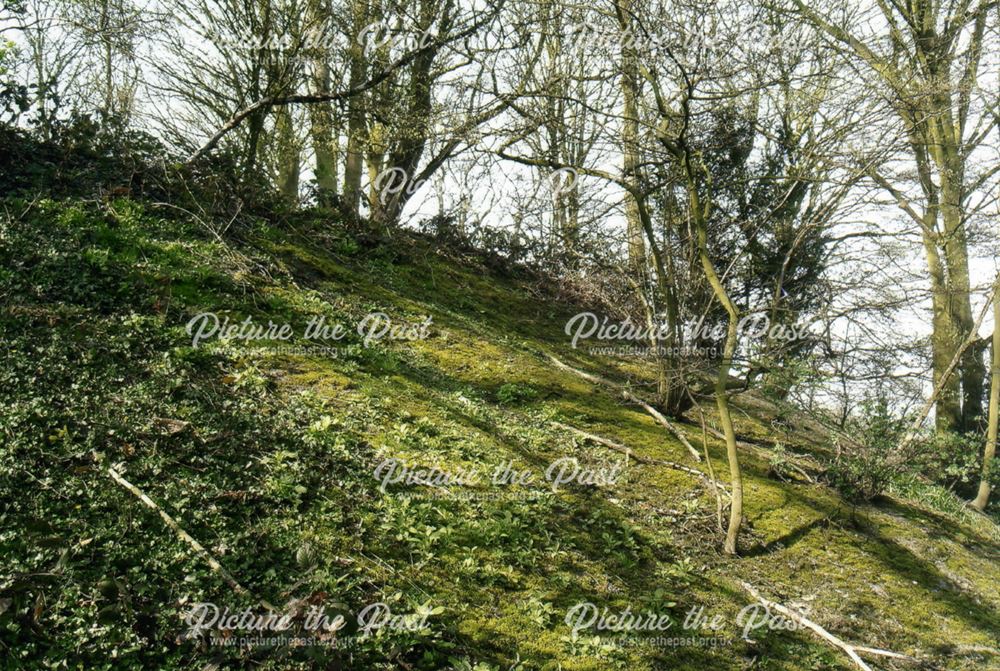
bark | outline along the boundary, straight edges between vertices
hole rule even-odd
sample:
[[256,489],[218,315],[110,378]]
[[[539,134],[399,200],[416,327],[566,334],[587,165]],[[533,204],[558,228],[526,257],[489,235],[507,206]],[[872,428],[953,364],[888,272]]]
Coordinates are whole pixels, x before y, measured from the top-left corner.
[[[742,522],[742,510],[743,488],[741,470],[738,456],[735,432],[730,411],[726,384],[737,344],[737,328],[739,317],[735,307],[726,295],[725,300],[728,304],[729,320],[724,348],[715,385],[716,400],[725,439],[732,486],[732,496],[729,519],[724,548],[725,553],[736,555],[737,550],[737,541]],[[702,259],[706,269],[712,265],[707,259],[707,255],[703,254]],[[717,296],[721,297],[726,294],[723,288],[721,294],[717,289]],[[711,284],[721,286],[717,278]]]
[[[964,162],[961,157],[961,139],[956,137],[950,96],[930,96],[931,103],[928,142],[940,184],[940,210],[943,229],[943,251],[947,263],[948,305],[957,334],[967,332],[973,324],[971,300],[967,237],[961,203],[964,197]],[[966,351],[961,362],[961,413],[956,428],[963,431],[975,430],[982,416],[983,382],[985,371],[981,358],[974,348]],[[947,81],[948,73],[940,73],[940,77]]]
[[[361,182],[366,134],[366,95],[356,95],[348,98],[347,113],[347,142],[343,192],[343,205],[346,213],[354,217],[358,216],[361,191]],[[348,52],[349,66],[349,90],[355,90],[362,86],[366,76],[366,66],[364,50],[358,37],[366,23],[369,14],[366,0],[352,0],[351,5],[353,19]]]
[[[329,204],[335,197],[337,193],[339,150],[339,130],[331,101],[309,105],[310,131],[312,146],[315,157],[315,174],[320,204]],[[311,88],[313,94],[329,91],[331,83],[329,63],[325,49],[325,17],[330,9],[323,0],[315,0],[310,7],[311,20],[313,25],[313,47],[315,51],[312,57]]]
[[204,157],[215,148],[224,137],[246,122],[250,123],[257,115],[266,115],[271,108],[296,104],[306,104],[313,105],[332,102],[347,101],[363,96],[369,91],[388,79],[428,50],[436,50],[446,43],[466,38],[484,25],[484,21],[472,25],[460,32],[432,42],[402,56],[386,68],[355,86],[336,92],[322,92],[311,94],[270,95],[262,96],[259,92],[259,86],[250,91],[258,91],[253,103],[235,113],[207,140],[185,160],[185,164],[192,164]]
[[[400,170],[407,180],[406,187],[386,197],[379,193],[374,201],[379,205],[372,213],[373,223],[385,227],[390,227],[398,221],[405,205],[418,183],[416,173],[429,139],[432,113],[432,94],[437,75],[434,71],[434,64],[440,49],[429,49],[420,53],[409,66],[407,86],[403,90],[403,102],[401,113],[406,120],[406,129],[399,129],[395,141],[384,157],[380,154],[374,159],[382,168]],[[440,11],[441,17],[437,27],[445,35],[451,28],[453,5],[449,0],[440,5],[436,0],[422,0],[419,7],[420,14],[417,28],[421,31],[428,31],[434,22],[436,13]],[[377,137],[378,142],[385,140],[388,145],[387,138]]]
[[[909,447],[916,438],[923,423],[939,399],[946,386],[954,379],[953,374],[967,349],[973,345],[978,338],[977,334],[980,328],[993,300],[993,292],[991,294],[965,339],[957,346],[950,361],[944,368],[941,374],[941,378],[934,387],[931,394],[924,404],[904,437],[899,449],[899,453],[906,454]],[[995,292],[998,287],[993,287]]]
[[935,426],[938,433],[959,431],[962,423],[960,377],[950,375],[948,369],[957,346],[959,330],[955,320],[955,313],[950,308],[948,283],[936,242],[925,233],[925,246],[931,289],[932,317],[931,353],[932,361],[932,386],[941,388],[935,411]]

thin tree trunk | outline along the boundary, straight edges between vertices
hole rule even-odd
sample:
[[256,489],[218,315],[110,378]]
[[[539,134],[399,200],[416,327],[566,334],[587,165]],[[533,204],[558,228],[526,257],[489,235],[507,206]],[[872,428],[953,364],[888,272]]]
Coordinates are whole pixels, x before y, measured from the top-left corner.
[[1000,415],[1000,277],[997,281],[998,287],[994,292],[993,301],[993,307],[994,327],[992,339],[992,357],[988,428],[982,468],[982,475],[977,496],[971,503],[972,507],[982,511],[986,508],[991,490],[989,480],[992,463],[995,457],[998,432],[998,415]]
[[698,190],[697,180],[689,151],[685,149],[681,157],[688,185],[689,205],[697,243],[698,253],[704,273],[718,300],[728,314],[727,334],[715,384],[716,401],[725,438],[731,481],[731,505],[727,533],[723,551],[734,556],[737,552],[737,541],[742,522],[743,484],[737,449],[737,442],[729,405],[727,386],[730,371],[738,342],[739,311],[731,299],[709,256],[707,240],[708,234],[707,227],[709,200],[703,205]]
[[[337,194],[339,147],[339,130],[336,126],[332,102],[309,105],[310,131],[312,145],[315,157],[315,174],[320,204],[328,204]],[[323,0],[315,0],[310,6],[313,42],[311,47],[316,52],[312,60],[311,82],[314,93],[324,93],[330,91],[331,81],[328,56],[324,47],[326,31],[322,28],[326,25],[325,17],[330,11]]]
[[110,13],[108,0],[103,0],[101,5],[100,26],[101,39],[104,43],[104,70],[105,86],[103,111],[105,115],[110,116],[114,113],[114,75],[113,52],[110,31]]
[[[343,200],[344,207],[348,214],[357,217],[361,192],[361,180],[363,168],[365,133],[365,96],[352,96],[348,101],[347,120],[347,142],[346,159],[344,175]],[[349,53],[350,70],[349,79],[349,89],[360,87],[365,78],[365,56],[363,48],[357,37],[365,23],[367,12],[364,0],[354,0],[351,4],[353,13],[352,32]]]
[[[622,145],[624,178],[633,188],[637,188],[639,159],[638,150],[638,64],[634,47],[629,45],[626,39],[622,49],[622,68],[621,85],[623,97]],[[626,197],[627,245],[630,264],[638,277],[645,278],[645,247],[638,209],[637,197],[630,192]],[[628,18],[632,0],[617,0],[617,11],[619,28],[623,35],[629,35],[631,28]]]
[[278,157],[278,169],[277,174],[279,191],[283,199],[288,203],[294,205],[298,203],[301,156],[291,116],[291,109],[287,106],[279,109],[275,126],[275,138]]

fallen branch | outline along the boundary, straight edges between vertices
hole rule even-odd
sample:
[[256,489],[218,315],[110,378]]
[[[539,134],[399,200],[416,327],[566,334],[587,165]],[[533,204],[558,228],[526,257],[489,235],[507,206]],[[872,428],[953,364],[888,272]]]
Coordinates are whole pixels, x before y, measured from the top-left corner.
[[877,656],[882,656],[912,661],[916,661],[914,657],[886,650],[861,646],[853,646],[855,651]]
[[741,587],[770,611],[777,612],[804,627],[809,629],[834,646],[844,651],[856,665],[864,671],[872,671],[871,667],[862,660],[858,653],[863,652],[867,654],[916,661],[911,657],[902,654],[876,648],[852,645],[835,636],[818,624],[806,618],[800,614],[782,605],[764,598],[754,587],[745,582],[740,582]]
[[[738,440],[736,442],[737,447],[765,454],[769,454],[771,450],[763,446],[744,441]],[[801,475],[805,480],[811,484],[815,484],[815,479],[799,465],[789,459],[788,466]],[[707,432],[713,436],[721,440],[725,440],[724,434],[711,426],[707,426]]]
[[623,390],[622,393],[624,398],[640,406],[671,433],[684,445],[695,460],[700,462],[702,458],[700,454],[687,439],[685,435],[662,414],[646,402],[632,394],[627,390]]
[[626,446],[601,436],[555,421],[550,421],[551,426],[568,431],[582,437],[624,454],[639,463],[664,467],[694,475],[704,482],[714,490],[716,486],[722,493],[728,495],[723,485],[699,470],[676,462],[646,457],[637,454]]
[[573,373],[589,382],[611,388],[620,391],[625,399],[641,407],[681,442],[696,461],[701,461],[702,457],[682,432],[661,413],[649,404],[626,389],[602,377],[584,372],[566,364],[551,354],[546,354],[550,361],[560,369]]
[[617,386],[604,378],[594,375],[572,367],[550,354],[546,354],[550,361],[560,369],[573,373],[582,378],[592,383],[599,385],[612,386]]
[[158,513],[165,523],[200,556],[205,560],[208,565],[224,579],[237,593],[255,598],[261,605],[270,610],[279,610],[263,599],[258,599],[246,588],[239,583],[232,574],[228,572],[214,556],[202,545],[178,524],[172,517],[141,490],[127,480],[113,468],[108,468],[108,473],[114,481],[134,495],[148,507]]
[[988,646],[974,645],[958,645],[954,647],[955,652],[962,654],[985,654],[993,656],[1000,656],[1000,650]]

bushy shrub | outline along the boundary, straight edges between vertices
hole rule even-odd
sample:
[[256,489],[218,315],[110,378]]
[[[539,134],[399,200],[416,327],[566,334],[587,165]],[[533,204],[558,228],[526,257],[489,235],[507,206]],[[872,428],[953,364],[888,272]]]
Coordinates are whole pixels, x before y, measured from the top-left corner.
[[[66,118],[48,119],[44,124],[19,127],[0,122],[0,193],[32,198],[41,193],[48,198],[111,199],[125,197],[169,203],[174,210],[193,212],[203,223],[217,218],[228,231],[262,216],[275,220],[282,219],[288,209],[268,181],[242,175],[240,161],[231,148],[221,147],[196,164],[187,165],[181,155],[171,151],[155,137],[127,126],[123,120],[113,117],[74,114]],[[0,107],[6,93],[0,90]]]
[[964,434],[935,434],[920,442],[916,455],[916,462],[921,474],[936,483],[965,496],[973,496],[981,475],[981,459],[985,437],[980,433],[971,432]]
[[869,501],[883,494],[895,479],[913,468],[911,461],[911,450],[902,451],[901,446],[907,425],[905,419],[893,413],[885,396],[874,396],[866,399],[862,404],[860,414],[851,422],[849,439],[837,438],[835,442],[836,455],[828,466],[827,481],[847,499],[857,501]]
[[79,196],[92,197],[116,190],[136,194],[144,193],[147,186],[159,182],[166,151],[158,140],[142,132],[131,130],[113,119],[96,120],[86,115],[76,115],[67,119],[49,122],[44,131],[38,128],[23,129],[0,124],[0,188],[5,193],[33,194],[40,191],[51,197]]

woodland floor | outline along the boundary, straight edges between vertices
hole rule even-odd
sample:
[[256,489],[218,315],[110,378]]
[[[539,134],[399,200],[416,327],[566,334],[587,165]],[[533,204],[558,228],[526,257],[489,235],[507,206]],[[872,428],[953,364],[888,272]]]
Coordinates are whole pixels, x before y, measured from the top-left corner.
[[[203,668],[486,669],[849,669],[848,657],[808,631],[756,630],[745,640],[735,618],[753,600],[739,584],[746,581],[774,602],[806,608],[809,618],[850,643],[896,651],[919,661],[865,657],[875,669],[1000,669],[1000,532],[994,518],[968,513],[956,501],[930,510],[897,493],[873,505],[855,506],[793,472],[775,474],[769,450],[778,442],[808,462],[829,447],[829,437],[792,414],[737,395],[739,435],[761,447],[743,452],[747,525],[737,559],[721,555],[713,492],[692,474],[632,460],[611,485],[432,487],[397,484],[381,492],[373,469],[390,456],[429,467],[491,471],[504,463],[541,474],[552,460],[570,455],[595,468],[617,465],[623,456],[552,425],[553,420],[625,444],[639,456],[706,468],[648,415],[611,392],[552,365],[546,354],[642,391],[651,379],[640,361],[597,357],[569,346],[564,322],[582,308],[521,270],[496,267],[474,254],[460,255],[409,234],[375,246],[359,243],[331,220],[313,214],[279,228],[263,224],[229,245],[171,214],[131,200],[99,204],[8,201],[11,220],[0,229],[0,329],[5,345],[0,376],[0,654],[2,668]],[[348,611],[382,600],[399,612],[430,609],[429,627],[418,632],[382,632],[351,649],[263,648],[248,651],[183,640],[185,610],[195,602],[250,606],[150,509],[107,477],[113,467],[169,513],[252,593],[276,605],[302,600]],[[432,316],[429,339],[366,346],[352,335],[332,354],[276,354],[263,343],[191,343],[184,324],[205,311],[303,326],[314,316],[349,325],[374,310],[411,323]],[[693,607],[723,618],[722,644],[666,644],[646,635],[573,634],[564,616],[578,602],[668,614],[679,623]],[[709,435],[708,448],[718,479],[728,481],[724,445]],[[679,427],[700,450],[702,433],[695,412]]]

